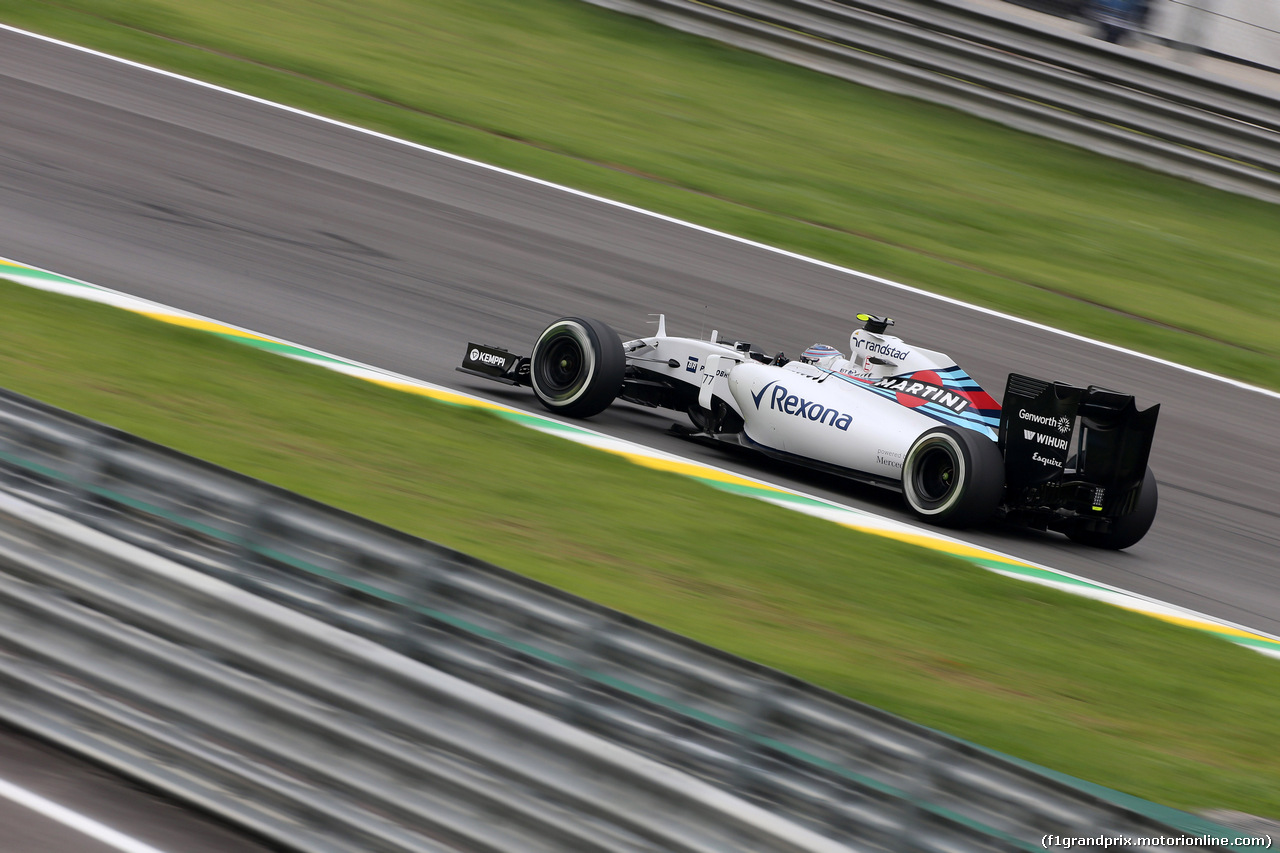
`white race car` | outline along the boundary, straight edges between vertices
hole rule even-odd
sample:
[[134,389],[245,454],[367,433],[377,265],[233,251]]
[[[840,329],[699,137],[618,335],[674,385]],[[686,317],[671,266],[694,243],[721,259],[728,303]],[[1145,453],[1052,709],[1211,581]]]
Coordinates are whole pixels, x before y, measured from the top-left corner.
[[705,442],[728,442],[859,481],[901,490],[911,511],[924,520],[951,527],[976,525],[997,517],[1036,528],[1060,530],[1079,543],[1121,549],[1138,542],[1152,525],[1157,505],[1157,484],[1147,464],[1159,406],[1139,411],[1132,396],[1092,386],[1081,388],[1010,373],[1002,406],[947,355],[912,345],[886,333],[893,319],[859,314],[864,325],[851,334],[848,358],[834,347],[816,343],[795,360],[756,351],[749,343],[721,341],[716,331],[707,340],[668,336],[661,314],[655,336],[623,342],[609,326],[595,319],[568,317],[555,321],[540,334],[528,358],[494,346],[470,344],[460,371],[532,389],[545,408],[557,414],[581,419],[600,413],[616,399],[683,412],[692,424],[673,428],[684,437]]

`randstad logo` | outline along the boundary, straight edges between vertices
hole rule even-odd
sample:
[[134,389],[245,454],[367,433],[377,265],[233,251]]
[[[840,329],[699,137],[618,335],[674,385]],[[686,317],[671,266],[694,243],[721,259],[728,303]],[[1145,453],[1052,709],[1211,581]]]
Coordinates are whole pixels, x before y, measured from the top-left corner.
[[759,411],[765,395],[772,388],[769,398],[769,409],[779,411],[785,414],[834,427],[847,432],[852,422],[852,416],[827,407],[820,403],[809,401],[788,392],[786,387],[779,385],[775,379],[763,387],[760,392],[751,394],[755,405]]

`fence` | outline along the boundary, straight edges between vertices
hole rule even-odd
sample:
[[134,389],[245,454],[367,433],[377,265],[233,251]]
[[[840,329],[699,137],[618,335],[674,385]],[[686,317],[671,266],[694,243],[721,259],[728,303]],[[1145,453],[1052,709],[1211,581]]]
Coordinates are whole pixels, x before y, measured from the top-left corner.
[[1276,93],[1250,90],[1138,52],[1074,34],[1048,32],[1021,21],[943,0],[589,0],[592,4],[627,13],[856,82],[942,104],[1025,131],[1049,137],[1223,189],[1274,202],[1280,200],[1280,98]]
[[707,853],[735,850],[836,853],[847,849],[689,777],[389,651],[13,498],[0,494],[0,705],[6,718],[196,802],[293,849],[312,851],[487,851],[491,853]]
[[[0,396],[0,485],[34,503],[351,633],[402,655],[669,765],[836,841],[864,850],[1038,850],[1041,836],[1161,836],[1226,834],[1189,815],[1121,797],[968,744],[454,552],[4,391]],[[329,665],[315,656],[292,670],[270,670],[286,686]],[[368,676],[352,682],[376,695]]]

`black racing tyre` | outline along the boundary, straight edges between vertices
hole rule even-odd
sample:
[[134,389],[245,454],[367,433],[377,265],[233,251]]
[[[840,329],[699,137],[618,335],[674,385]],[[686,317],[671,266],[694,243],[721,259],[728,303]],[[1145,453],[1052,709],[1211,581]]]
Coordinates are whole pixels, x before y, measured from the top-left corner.
[[556,320],[543,331],[535,344],[530,361],[530,378],[534,392],[544,407],[557,414],[575,418],[586,418],[599,413],[608,407],[621,390],[625,369],[625,357],[619,336],[607,324],[594,319],[569,317]]
[[943,426],[930,430],[919,437],[908,451],[903,467],[903,493],[910,510],[921,519],[943,526],[964,527],[983,523],[993,516],[1002,499],[1005,485],[1003,458],[995,442],[972,430]]
[[1073,542],[1095,547],[1116,550],[1124,549],[1135,544],[1145,536],[1154,521],[1158,503],[1158,489],[1153,473],[1148,466],[1145,472],[1136,505],[1130,513],[1114,520],[1107,531],[1090,530],[1083,527],[1067,529],[1066,534]]

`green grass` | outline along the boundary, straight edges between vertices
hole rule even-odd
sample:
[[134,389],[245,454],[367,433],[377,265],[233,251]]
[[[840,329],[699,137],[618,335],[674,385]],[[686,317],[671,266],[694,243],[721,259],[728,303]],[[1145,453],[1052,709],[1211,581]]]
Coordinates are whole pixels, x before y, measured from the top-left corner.
[[567,0],[0,0],[0,19],[742,235],[1279,389],[1280,385],[1280,207],[1202,187],[916,101],[870,90]]
[[431,539],[931,726],[1069,774],[1184,809],[1222,807],[1280,816],[1280,770],[1273,747],[1280,739],[1278,663],[1214,638],[1101,604],[990,574],[953,558],[860,533],[648,469],[504,422],[494,416],[389,391],[202,334],[0,281],[0,384],[373,519]]

